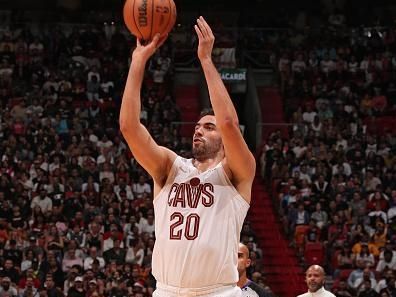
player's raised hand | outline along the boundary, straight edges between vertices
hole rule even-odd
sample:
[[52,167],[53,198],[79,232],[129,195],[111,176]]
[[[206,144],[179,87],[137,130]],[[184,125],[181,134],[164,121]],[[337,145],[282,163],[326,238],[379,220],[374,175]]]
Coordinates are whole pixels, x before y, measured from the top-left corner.
[[201,62],[212,59],[211,58],[212,52],[215,39],[214,35],[210,27],[202,16],[201,16],[197,19],[197,23],[194,27],[197,34],[199,40],[198,49],[198,56]]
[[152,40],[145,44],[143,44],[138,38],[137,41],[136,47],[133,52],[132,57],[134,59],[139,58],[146,62],[155,52],[166,40],[168,36],[169,35],[166,35],[162,37],[161,38],[159,33],[154,36]]

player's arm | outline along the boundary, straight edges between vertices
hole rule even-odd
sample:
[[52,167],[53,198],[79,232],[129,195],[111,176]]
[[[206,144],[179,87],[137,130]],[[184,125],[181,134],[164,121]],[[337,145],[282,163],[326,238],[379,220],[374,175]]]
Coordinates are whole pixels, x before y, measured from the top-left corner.
[[237,114],[227,90],[211,58],[214,41],[214,36],[209,26],[201,16],[197,21],[197,25],[194,26],[199,39],[198,54],[207,83],[211,102],[216,118],[216,125],[220,130],[226,156],[226,166],[230,169],[232,181],[244,198],[250,202],[250,192],[251,186],[255,173],[255,160],[241,134]]
[[119,124],[120,122],[120,129],[134,156],[138,162],[153,178],[158,185],[162,186],[166,179],[167,175],[176,156],[176,154],[170,150],[157,144],[149,133],[145,126],[140,121],[141,101],[141,97],[140,93],[144,75],[146,63],[161,43],[157,35],[148,45],[142,45],[137,40],[137,46],[133,53],[127,80],[125,87],[121,106]]

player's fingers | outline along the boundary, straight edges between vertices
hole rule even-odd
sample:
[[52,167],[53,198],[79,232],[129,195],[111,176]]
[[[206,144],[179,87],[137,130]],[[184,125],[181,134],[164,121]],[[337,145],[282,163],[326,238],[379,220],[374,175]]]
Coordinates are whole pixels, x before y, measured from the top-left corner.
[[151,42],[151,43],[153,46],[153,47],[157,48],[159,47],[158,43],[159,45],[160,34],[158,33],[156,34],[155,34]]
[[209,34],[206,27],[205,26],[205,25],[201,19],[199,18],[197,19],[197,23],[198,25],[200,30],[201,30],[203,37],[208,37],[209,35]]
[[213,35],[213,33],[209,25],[203,17],[204,16],[200,16],[200,18],[199,18],[203,24],[205,28],[205,29],[209,35]]
[[203,35],[199,27],[197,26],[199,25],[194,25],[194,28],[198,36],[199,40],[202,40],[203,39]]

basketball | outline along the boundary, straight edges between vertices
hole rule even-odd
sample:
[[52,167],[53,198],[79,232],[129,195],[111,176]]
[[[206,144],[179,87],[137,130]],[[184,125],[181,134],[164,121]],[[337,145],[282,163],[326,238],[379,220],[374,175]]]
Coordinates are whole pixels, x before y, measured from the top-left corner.
[[123,11],[124,22],[131,33],[139,39],[141,40],[148,41],[152,39],[157,33],[160,33],[161,37],[169,33],[172,29],[176,21],[177,12],[176,11],[176,7],[173,0],[126,0]]

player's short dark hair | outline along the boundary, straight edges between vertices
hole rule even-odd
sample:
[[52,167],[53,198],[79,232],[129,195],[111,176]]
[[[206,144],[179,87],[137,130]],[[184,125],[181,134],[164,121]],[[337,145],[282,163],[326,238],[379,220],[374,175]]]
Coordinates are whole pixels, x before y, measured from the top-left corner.
[[214,110],[211,108],[206,108],[202,110],[200,114],[199,118],[201,118],[205,116],[210,115],[214,116],[215,114],[214,115]]

